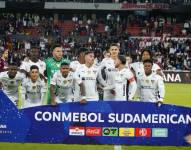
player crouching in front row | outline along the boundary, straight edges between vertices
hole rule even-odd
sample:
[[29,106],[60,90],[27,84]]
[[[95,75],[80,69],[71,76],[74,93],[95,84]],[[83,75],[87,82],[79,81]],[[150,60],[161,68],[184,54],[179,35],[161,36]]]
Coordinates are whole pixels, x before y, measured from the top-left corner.
[[25,78],[23,81],[21,89],[22,104],[22,108],[26,108],[31,107],[43,105],[44,98],[46,97],[46,92],[47,90],[46,85],[44,80],[39,77],[39,70],[38,66],[34,65],[33,64],[30,68],[30,76],[29,78]]
[[51,103],[52,105],[56,105],[58,103],[73,102],[74,96],[73,97],[73,92],[74,84],[77,83],[80,87],[80,91],[82,91],[82,81],[80,79],[74,72],[70,71],[70,63],[65,61],[65,62],[62,63],[59,71],[58,71],[54,74],[52,80],[51,78],[50,87]]
[[163,99],[165,94],[165,90],[163,78],[159,75],[155,73],[152,73],[152,68],[153,64],[152,60],[148,59],[143,62],[145,72],[137,77],[137,87],[138,95],[141,101],[146,102],[152,102],[157,103],[158,107],[159,105],[160,107],[163,102]]

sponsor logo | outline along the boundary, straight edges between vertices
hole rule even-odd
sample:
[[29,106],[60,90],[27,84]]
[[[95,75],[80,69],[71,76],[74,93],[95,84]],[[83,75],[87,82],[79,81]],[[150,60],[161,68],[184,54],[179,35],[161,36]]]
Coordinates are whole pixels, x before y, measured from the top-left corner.
[[136,132],[135,133],[136,137],[151,137],[151,129],[149,128],[136,128]]
[[152,137],[168,137],[168,129],[166,128],[153,128],[152,131]]
[[78,127],[76,126],[74,127],[75,126],[69,128],[69,135],[76,136],[84,136],[85,134],[85,128],[83,127]]
[[4,124],[0,124],[0,129],[6,129],[8,127]]
[[102,134],[102,133],[101,130],[102,132],[101,128],[97,127],[86,127],[86,136],[101,136]]
[[12,134],[12,131],[7,129],[8,128],[6,124],[0,124],[0,134]]
[[119,131],[119,136],[121,136],[134,137],[135,135],[135,129],[133,128],[120,128]]
[[110,127],[105,127],[103,128],[102,129],[102,135],[105,136],[118,136],[118,128]]

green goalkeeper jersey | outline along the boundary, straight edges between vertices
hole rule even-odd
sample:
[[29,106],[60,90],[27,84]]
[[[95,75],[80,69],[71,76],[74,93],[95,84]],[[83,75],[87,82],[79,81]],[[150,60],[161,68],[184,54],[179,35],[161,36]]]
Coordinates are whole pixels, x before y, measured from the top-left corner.
[[67,61],[67,60],[63,58],[59,61],[58,61],[52,57],[53,58],[50,58],[46,59],[45,64],[46,62],[46,68],[48,80],[48,83],[50,83],[50,79],[54,76],[52,75],[59,70],[62,62]]
[[59,61],[58,61],[52,57],[45,60],[46,65],[46,69],[48,80],[48,89],[46,98],[46,102],[44,103],[49,104],[51,103],[50,90],[50,81],[54,74],[56,72],[60,69],[61,63],[66,62],[64,61],[68,61],[67,60],[63,58]]

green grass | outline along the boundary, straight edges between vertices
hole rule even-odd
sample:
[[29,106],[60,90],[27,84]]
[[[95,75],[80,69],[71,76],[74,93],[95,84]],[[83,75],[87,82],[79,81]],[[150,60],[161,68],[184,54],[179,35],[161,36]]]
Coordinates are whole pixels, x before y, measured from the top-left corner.
[[[27,144],[9,143],[0,143],[0,150],[12,150],[10,149],[18,150],[16,149],[23,150],[62,150],[60,149],[69,150],[113,150],[113,146],[111,145],[74,145],[54,144]],[[176,84],[172,83],[174,84],[166,84],[166,93],[164,102],[167,104],[173,104],[183,106],[191,107],[191,84]],[[191,148],[191,147],[184,147],[166,146],[124,146],[123,145],[122,150],[167,150],[190,150]]]
[[170,83],[166,84],[166,93],[164,101],[164,103],[172,104],[176,104],[177,105],[191,107],[191,84],[177,84],[173,83],[169,84]]

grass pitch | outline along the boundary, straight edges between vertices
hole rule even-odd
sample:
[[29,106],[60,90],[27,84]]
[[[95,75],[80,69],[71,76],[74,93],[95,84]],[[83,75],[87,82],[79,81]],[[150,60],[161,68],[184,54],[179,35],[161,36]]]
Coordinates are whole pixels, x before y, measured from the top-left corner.
[[[112,145],[73,145],[55,144],[54,145],[48,144],[29,144],[9,143],[0,143],[0,150],[25,150],[112,150],[114,149]],[[173,104],[182,106],[191,107],[191,84],[177,84],[173,83],[173,84],[166,83],[166,93],[164,101],[164,103],[169,104]],[[168,150],[191,150],[191,147],[185,147],[165,146],[124,146],[123,145],[122,150]]]

